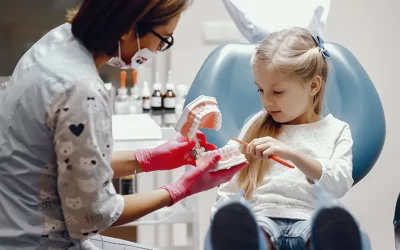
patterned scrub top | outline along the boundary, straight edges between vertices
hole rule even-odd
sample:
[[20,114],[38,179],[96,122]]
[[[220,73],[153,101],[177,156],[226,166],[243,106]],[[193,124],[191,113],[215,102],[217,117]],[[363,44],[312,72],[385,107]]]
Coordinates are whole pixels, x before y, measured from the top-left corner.
[[124,208],[124,199],[116,193],[111,181],[114,173],[110,165],[113,146],[111,115],[111,104],[102,80],[99,76],[92,55],[72,34],[70,24],[66,23],[52,30],[23,55],[15,69],[5,92],[0,95],[0,115],[0,249],[85,249],[86,239],[109,228],[120,216]]

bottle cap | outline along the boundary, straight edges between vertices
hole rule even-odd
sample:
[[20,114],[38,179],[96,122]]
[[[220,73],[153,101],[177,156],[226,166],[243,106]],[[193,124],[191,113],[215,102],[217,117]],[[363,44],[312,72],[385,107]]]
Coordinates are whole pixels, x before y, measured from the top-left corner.
[[172,83],[167,83],[166,85],[166,89],[169,90],[174,90],[174,84]]
[[126,79],[127,75],[126,71],[121,71],[120,74],[120,88],[125,88],[126,84]]
[[161,84],[162,83],[154,83],[153,86],[153,90],[156,91],[156,90],[160,91],[162,87]]
[[128,89],[124,87],[125,88],[118,88],[117,91],[118,95],[127,95],[128,91]]

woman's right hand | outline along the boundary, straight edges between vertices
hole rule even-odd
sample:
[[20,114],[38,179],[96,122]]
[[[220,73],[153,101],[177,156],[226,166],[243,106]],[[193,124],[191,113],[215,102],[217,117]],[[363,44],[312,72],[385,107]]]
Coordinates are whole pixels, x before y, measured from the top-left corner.
[[168,190],[167,191],[170,193],[172,202],[170,206],[174,204],[182,199],[191,195],[211,189],[223,183],[230,181],[234,175],[244,167],[247,166],[248,162],[243,163],[233,167],[229,169],[212,172],[208,171],[215,166],[220,160],[220,155],[217,155],[212,158],[205,164],[192,169],[184,173],[178,181],[174,184],[169,184],[161,188]]

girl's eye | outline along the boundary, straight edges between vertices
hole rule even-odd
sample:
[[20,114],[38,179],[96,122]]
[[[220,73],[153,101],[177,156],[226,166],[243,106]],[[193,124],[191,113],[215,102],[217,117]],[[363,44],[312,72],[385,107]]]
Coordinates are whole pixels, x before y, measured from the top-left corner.
[[261,89],[256,90],[259,92],[263,92],[263,90]]
[[274,91],[274,94],[282,94],[284,92],[282,91]]

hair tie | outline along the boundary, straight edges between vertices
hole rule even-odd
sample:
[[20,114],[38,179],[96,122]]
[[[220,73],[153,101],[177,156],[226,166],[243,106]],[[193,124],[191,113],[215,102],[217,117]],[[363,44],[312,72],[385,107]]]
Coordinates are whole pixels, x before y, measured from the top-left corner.
[[316,37],[312,36],[317,45],[317,46],[319,50],[322,54],[324,57],[325,58],[330,57],[330,55],[329,51],[325,48],[323,39],[321,37],[317,36]]

